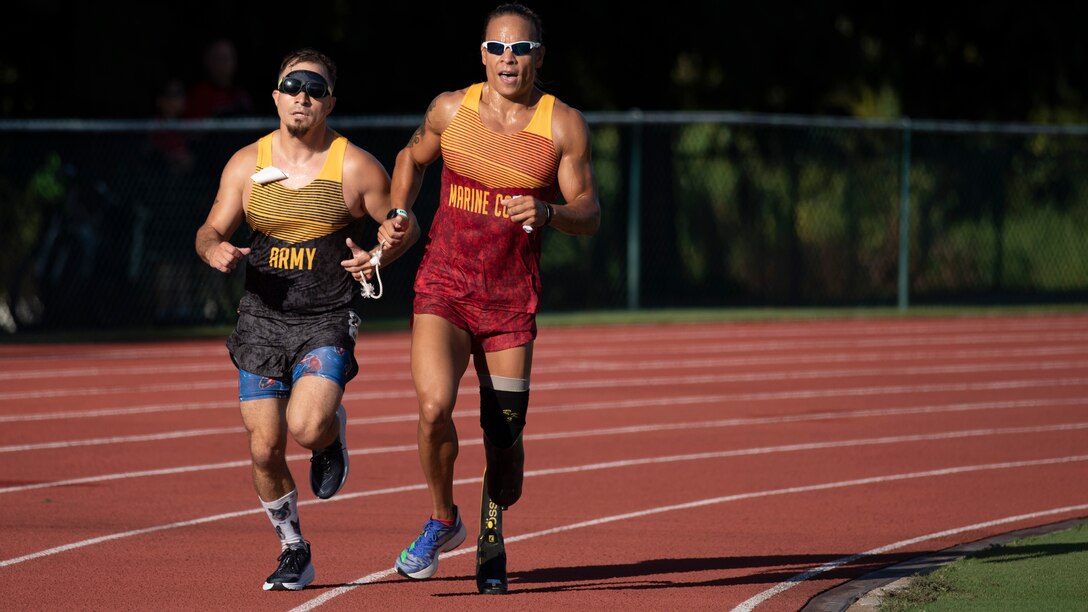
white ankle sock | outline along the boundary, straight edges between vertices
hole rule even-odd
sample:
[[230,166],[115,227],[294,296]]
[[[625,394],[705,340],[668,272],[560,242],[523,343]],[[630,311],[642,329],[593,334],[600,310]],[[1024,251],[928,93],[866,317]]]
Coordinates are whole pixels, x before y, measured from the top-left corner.
[[305,542],[301,533],[298,513],[297,488],[279,499],[271,502],[261,502],[281,542],[281,547],[285,548],[290,544]]

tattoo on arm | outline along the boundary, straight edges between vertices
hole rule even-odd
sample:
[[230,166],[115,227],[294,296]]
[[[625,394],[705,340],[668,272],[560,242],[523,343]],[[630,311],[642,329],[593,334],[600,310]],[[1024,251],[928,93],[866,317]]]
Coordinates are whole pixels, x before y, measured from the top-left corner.
[[424,128],[424,126],[422,123],[415,131],[409,142],[407,146],[409,148],[413,147],[421,141],[422,136]]
[[409,148],[414,146],[419,143],[426,129],[426,124],[431,112],[435,108],[437,101],[437,97],[432,100],[425,113],[423,121],[414,133],[408,145]]

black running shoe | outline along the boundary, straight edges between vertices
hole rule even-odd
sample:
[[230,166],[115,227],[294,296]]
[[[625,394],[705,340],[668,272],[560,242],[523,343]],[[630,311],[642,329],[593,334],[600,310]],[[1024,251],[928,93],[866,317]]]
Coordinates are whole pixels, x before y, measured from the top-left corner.
[[323,499],[328,499],[334,496],[342,487],[346,481],[349,469],[349,458],[345,440],[346,422],[346,413],[342,404],[337,410],[337,416],[340,427],[339,434],[336,440],[326,448],[319,451],[314,451],[311,459],[310,482],[312,490],[317,497]]
[[300,590],[313,581],[315,575],[311,560],[310,548],[308,543],[289,544],[281,553],[278,559],[280,565],[266,580],[263,586],[263,590]]

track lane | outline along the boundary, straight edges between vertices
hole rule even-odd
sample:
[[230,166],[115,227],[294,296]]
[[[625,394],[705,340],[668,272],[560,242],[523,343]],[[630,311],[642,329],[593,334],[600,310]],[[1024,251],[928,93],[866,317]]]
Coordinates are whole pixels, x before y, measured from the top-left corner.
[[[529,431],[558,437],[534,441],[541,457],[560,457],[584,462],[631,459],[631,451],[678,449],[728,453],[752,448],[843,441],[849,436],[892,437],[977,428],[1042,428],[1086,422],[1085,316],[1063,316],[873,323],[854,322],[650,327],[630,325],[614,344],[615,329],[548,329],[541,333]],[[522,595],[500,599],[519,607],[549,607],[558,591],[587,607],[604,595],[621,605],[686,600],[697,610],[726,594],[736,604],[766,588],[771,575],[788,578],[823,563],[913,537],[978,522],[984,511],[998,507],[1012,514],[1032,512],[1027,500],[1060,503],[1062,486],[1078,468],[1059,464],[995,470],[982,480],[992,488],[973,489],[964,475],[882,483],[860,497],[844,488],[825,499],[816,492],[792,493],[820,510],[775,524],[771,519],[797,507],[770,496],[688,511],[680,525],[654,514],[677,531],[642,533],[637,521],[612,521],[519,542],[534,565],[511,577]],[[690,460],[695,470],[651,465],[535,476],[524,502],[515,509],[520,534],[595,520],[589,511],[602,502],[597,518],[691,501],[693,475],[716,474],[734,494],[743,488],[793,479],[809,487],[821,476],[848,476],[860,467],[910,466],[936,469],[966,460],[1040,458],[1039,452],[1088,449],[1082,428],[833,448],[819,448]],[[87,526],[148,524],[149,517],[169,517],[197,507],[252,506],[246,468],[225,469],[106,481],[97,485],[47,488],[12,505],[26,517],[16,532],[34,540],[48,515],[54,532],[94,534]],[[267,519],[252,513],[231,519],[128,538],[1,568],[0,577],[33,565],[47,575],[82,576],[79,569],[103,553],[139,560],[133,572],[156,566],[157,575],[186,585],[200,579],[184,564],[200,554],[190,541],[211,537],[240,556],[223,572],[234,607],[267,607],[267,594],[249,592],[249,584],[271,570],[251,559],[270,557]],[[322,538],[317,581],[330,572],[331,587],[381,570],[418,528],[427,495],[419,488],[307,507],[303,519],[308,538]],[[238,434],[193,439],[0,454],[18,475],[34,463],[73,477],[211,462],[178,461],[171,448],[205,459],[244,460],[244,439]],[[589,580],[578,579],[555,555],[571,537],[577,542],[605,535],[673,543],[677,533],[716,534],[723,515],[753,531],[730,535],[755,547],[747,554],[674,557],[649,555],[621,546],[613,560],[579,566]],[[43,442],[59,440],[58,433],[126,430],[130,433],[180,431],[185,422],[213,420],[237,427],[236,407],[181,410],[172,417],[166,400],[162,412],[100,416],[31,422],[9,446],[44,428]],[[450,559],[450,577],[418,585],[387,579],[328,602],[330,608],[409,600],[460,608],[496,605],[471,595],[471,555]],[[353,425],[353,440],[394,441],[410,449],[414,436],[410,387],[403,396],[359,400],[382,407],[368,416],[387,420]],[[369,472],[357,492],[419,480],[411,450],[361,456]],[[903,510],[894,497],[928,499],[976,498],[983,506],[963,499],[962,516],[938,512],[933,523],[887,520]],[[767,600],[772,609],[800,607],[810,595],[865,569],[847,564]],[[0,400],[0,417],[73,408],[39,400]],[[149,599],[170,607],[212,603],[214,595],[177,593],[165,585]],[[67,596],[126,608],[126,589],[111,594],[80,584]],[[775,535],[786,523],[800,526],[788,532],[797,563],[773,565],[776,556],[758,548],[782,546]],[[368,370],[375,380],[392,379],[388,394],[404,390],[403,365]],[[149,407],[144,397],[100,402],[92,395],[85,410]],[[827,507],[828,532],[851,546],[821,546],[824,524],[810,542],[796,539],[812,531]],[[457,470],[475,474],[483,467],[478,447],[466,444]],[[72,353],[116,359],[140,347],[72,348]],[[192,342],[183,347],[197,361],[192,376],[204,376],[198,362],[221,349]],[[584,437],[561,433],[606,426],[645,430]],[[472,428],[470,390],[461,400],[459,426]],[[569,493],[580,490],[613,500],[569,503]],[[44,353],[18,364],[64,364],[57,355]],[[685,369],[678,386],[663,379],[671,362]],[[859,370],[858,377],[811,374],[837,368]],[[1004,489],[1018,492],[1001,505],[987,496]],[[868,505],[876,523],[871,527],[854,512]],[[136,360],[146,360],[172,351],[148,347]],[[285,608],[307,601],[306,594],[286,594]],[[53,386],[84,379],[74,374],[46,380]],[[878,534],[852,542],[858,524]],[[386,349],[399,350],[408,344],[394,333]],[[472,477],[458,497],[474,501]],[[44,491],[57,498],[51,510],[39,498]],[[652,429],[656,424],[699,423],[703,425]],[[87,511],[83,525],[71,514],[74,507]],[[834,504],[845,495],[850,498],[849,513]],[[930,529],[905,535],[906,526]],[[22,497],[0,491],[6,502]],[[935,481],[956,482],[950,491]],[[705,425],[733,419],[729,426]]]

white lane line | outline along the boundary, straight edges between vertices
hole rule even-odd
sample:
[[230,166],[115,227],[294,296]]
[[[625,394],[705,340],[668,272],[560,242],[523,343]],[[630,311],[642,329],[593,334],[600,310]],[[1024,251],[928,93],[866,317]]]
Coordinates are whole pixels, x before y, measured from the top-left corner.
[[[625,360],[607,361],[599,358],[580,361],[571,360],[568,353],[555,353],[556,359],[547,359],[547,351],[535,352],[534,374],[541,375],[569,372],[632,370],[769,365],[886,362],[924,359],[931,360],[934,356],[932,350],[886,352],[882,351],[834,354],[799,354],[690,358],[695,354],[721,354],[725,348],[720,345],[695,346],[682,346],[655,348],[654,355],[678,354],[688,358],[674,358],[651,360]],[[73,377],[128,376],[147,374],[161,374],[166,366],[160,365],[117,366],[108,368],[80,367],[0,372],[0,380],[25,380],[43,378],[49,379]],[[940,352],[941,360],[966,359],[990,359],[1022,357],[1046,357],[1088,354],[1088,342],[1066,346],[1028,347],[997,349],[965,349]],[[192,364],[171,363],[168,367],[171,374],[202,372],[222,373],[230,370],[220,362],[214,363],[201,362]],[[382,361],[383,370],[381,376],[383,380],[410,380],[410,372],[403,368],[383,368],[394,364],[409,363],[408,355],[391,357]],[[616,357],[632,357],[631,351],[627,350],[616,353]]]
[[573,342],[573,348],[604,343],[644,344],[662,340],[673,341],[762,342],[822,341],[827,339],[865,342],[871,340],[896,342],[913,338],[947,338],[958,341],[970,338],[969,342],[1006,342],[1044,334],[1048,337],[1061,338],[1071,333],[1088,331],[1088,318],[1082,318],[1069,324],[1026,326],[917,326],[906,328],[876,325],[870,326],[849,325],[818,327],[811,321],[799,322],[795,325],[770,325],[756,328],[725,325],[656,326],[642,329],[622,327],[611,333],[595,327],[588,332],[581,330],[576,334],[563,334],[550,327],[542,337],[547,340],[559,340],[565,345]]
[[184,374],[202,372],[220,372],[224,370],[223,363],[218,360],[214,363],[203,362],[193,363],[178,363],[147,365],[133,365],[106,367],[97,367],[93,366],[29,370],[11,370],[0,373],[0,380],[24,380],[42,378],[50,379],[76,377],[91,377],[123,375],[127,376],[147,374],[163,374],[165,370],[173,374]]
[[[1088,360],[1072,360],[1044,361],[1032,360],[1019,362],[877,367],[873,368],[844,368],[740,373],[710,374],[702,375],[591,379],[582,381],[557,381],[532,385],[535,390],[547,389],[647,386],[747,382],[888,376],[909,376],[977,373],[981,374],[1007,372],[1048,371],[1088,367]],[[193,381],[174,383],[159,383],[143,385],[117,385],[105,387],[81,387],[42,389],[0,393],[0,401],[21,400],[76,396],[81,397],[120,394],[154,393],[203,389],[237,388],[237,381],[224,379],[212,381]]]
[[[50,346],[50,352],[36,352],[34,346],[28,344],[25,350],[18,346],[13,347],[17,352],[10,351],[0,345],[0,363],[11,361],[22,363],[33,361],[64,361],[119,360],[130,359],[145,360],[160,359],[169,365],[180,359],[212,357],[229,359],[224,337],[222,341],[208,341],[195,345],[191,342],[180,343],[175,341],[148,342],[134,348],[129,346],[117,348],[86,344],[63,344]],[[409,334],[381,337],[371,337],[365,333],[360,336],[359,344],[368,350],[403,349],[406,353],[410,342]]]
[[[976,373],[981,374],[1012,371],[1021,372],[1034,370],[1039,371],[1088,367],[1088,361],[1070,361],[1066,362],[1026,362],[990,365],[972,365],[874,368],[850,368],[825,370],[761,372],[751,373],[648,377],[644,376],[632,379],[608,380],[568,381],[561,383],[545,383],[545,389],[550,384],[555,384],[557,389],[575,389],[605,387],[657,386],[691,384],[715,384],[741,382],[761,382],[811,380],[884,376],[908,376]],[[534,385],[533,389],[538,389],[539,385]]]
[[[107,542],[173,529],[199,525],[251,515],[264,514],[263,507],[214,515],[193,519],[105,535],[55,547],[22,556],[0,561],[0,568],[50,556],[69,551]],[[363,497],[423,490],[427,488],[427,484],[416,484],[347,494],[342,493],[329,500],[306,500],[297,502],[300,507],[321,503],[330,503]],[[479,477],[457,480],[454,484],[479,484]]]
[[[544,373],[628,370],[639,370],[724,367],[742,367],[776,365],[850,363],[868,363],[875,362],[887,364],[892,362],[924,360],[931,363],[934,359],[934,351],[930,349],[917,351],[834,353],[797,354],[690,358],[686,359],[667,358],[654,360],[628,360],[618,359],[609,361],[599,358],[588,360],[576,360],[568,359],[557,365],[545,365],[540,369]],[[1055,347],[1000,349],[975,349],[943,351],[938,355],[942,361],[960,360],[1003,359],[1022,357],[1047,357],[1077,355],[1088,355],[1088,343],[1081,345]],[[688,357],[695,353],[716,353],[721,352],[716,350],[693,351],[686,348],[682,354]],[[534,375],[538,368],[534,362]],[[661,351],[654,350],[655,355],[659,355]]]
[[[714,458],[834,448],[865,445],[938,440],[981,436],[1053,432],[1088,429],[1088,423],[1069,423],[1043,426],[983,429],[897,436],[771,446],[691,455],[692,458]],[[88,484],[145,477],[160,476],[245,467],[250,465],[249,459],[217,463],[116,473],[54,481],[4,487],[0,488],[0,494],[20,492],[47,488]],[[740,419],[623,427],[536,434],[525,434],[525,438],[530,441],[638,433],[671,430],[728,427],[746,424],[740,421],[756,420],[762,423],[779,423],[800,420],[793,417],[766,417],[758,419]],[[369,455],[418,451],[415,444],[349,450],[349,455]],[[462,447],[482,445],[482,438],[469,438],[458,441]],[[307,453],[286,456],[287,462],[311,459]],[[860,416],[879,416],[868,414]]]
[[[0,423],[11,422],[26,422],[48,420],[65,420],[77,418],[91,418],[180,411],[222,409],[239,410],[239,400],[227,401],[187,402],[153,404],[130,407],[112,407],[86,410],[0,415]],[[395,391],[373,391],[348,393],[344,395],[344,401],[364,401],[415,398],[415,391],[406,389]]]
[[[892,386],[834,389],[811,391],[763,392],[682,396],[666,398],[592,402],[575,405],[565,404],[558,406],[533,406],[534,413],[621,408],[655,405],[671,405],[675,403],[704,403],[739,401],[749,402],[788,399],[808,399],[823,397],[911,393],[915,387],[897,385]],[[15,415],[0,415],[0,423],[82,418],[179,411],[236,408],[239,404],[235,401],[195,402],[167,403],[133,407],[118,407],[77,411],[64,411]],[[387,392],[353,392],[345,394],[344,400],[349,402],[382,399],[414,398],[414,390]],[[351,419],[350,423],[383,423],[416,420],[416,412],[406,414],[375,417],[365,420]],[[1053,382],[1061,387],[1073,384],[1088,383],[1088,379],[1062,379]],[[461,386],[458,396],[476,396],[477,392],[475,388]],[[959,388],[937,387],[924,389],[924,391],[949,391],[966,390]],[[533,388],[540,391],[544,385],[538,382]],[[1044,386],[1048,381],[1041,381],[1039,386]],[[463,412],[454,416],[466,416]]]
[[[1012,516],[934,533],[906,540],[833,561],[809,571],[792,577],[787,581],[752,598],[733,608],[733,612],[748,612],[771,597],[819,574],[868,556],[880,554],[929,540],[1019,521],[1072,512],[1088,509],[1088,504],[1083,504]],[[313,599],[292,609],[291,612],[305,612],[312,610],[358,586],[375,582],[396,574],[396,568],[382,570],[354,580],[349,584],[332,589]],[[614,517],[605,517],[601,519],[515,536],[505,539],[506,544],[569,530],[611,522]],[[472,546],[439,555],[441,559],[474,553],[478,547]],[[625,515],[624,518],[635,518]]]
[[[64,480],[12,486],[0,488],[1,494],[64,486],[91,484],[110,481],[155,476],[162,476],[196,472],[247,467],[251,465],[251,459],[184,466],[98,475]],[[413,444],[349,450],[349,455],[370,455],[401,452],[417,452],[417,446]],[[286,456],[286,461],[310,461],[311,454],[296,454]],[[462,446],[482,445],[482,438],[459,441]]]
[[[732,426],[871,416],[891,416],[933,412],[1047,406],[1076,406],[1088,403],[1088,398],[1065,398],[1050,400],[1025,400],[1001,402],[983,402],[907,408],[875,409],[766,417],[733,418],[726,421]],[[829,396],[823,392],[794,392],[713,396],[696,396],[601,402],[576,405],[546,406],[533,409],[535,413],[621,409],[652,406],[671,406],[730,401],[759,401],[771,399],[793,399],[847,395],[871,395],[872,393],[851,393],[858,390],[834,390]],[[0,453],[29,451],[155,441],[200,436],[238,434],[244,430],[240,427],[225,427],[89,439],[0,446]],[[349,425],[362,425],[382,423],[415,421],[417,416],[412,414],[370,418],[348,419]],[[469,412],[454,413],[454,418],[469,418],[474,416]],[[963,390],[957,384],[954,389],[941,388],[936,391]],[[1048,381],[1047,387],[1062,386],[1055,381]],[[900,392],[901,387],[893,387],[891,392]]]
[[596,344],[603,341],[641,341],[713,338],[717,339],[787,337],[814,337],[874,336],[885,338],[902,335],[945,336],[956,334],[968,334],[976,336],[987,333],[1007,335],[1011,332],[1052,332],[1064,330],[1077,331],[1088,331],[1088,317],[1079,314],[1073,316],[1049,318],[1031,321],[1021,318],[987,319],[932,320],[917,322],[900,322],[889,319],[872,319],[863,321],[807,320],[748,322],[694,322],[683,325],[653,326],[613,326],[622,333],[611,332],[609,326],[580,326],[576,328],[549,327],[546,337],[563,336],[563,342],[576,339],[587,344]]
[[932,533],[904,540],[831,561],[796,575],[779,584],[756,595],[733,608],[732,612],[749,612],[772,597],[792,588],[802,582],[843,565],[852,563],[863,558],[888,552],[926,541],[1015,522],[1088,509],[1088,503],[1011,516]]
[[[720,503],[778,495],[808,492],[897,481],[910,479],[959,474],[979,471],[1031,467],[1088,461],[1088,454],[1053,458],[963,466],[887,475],[812,485],[806,485],[756,492],[737,494],[620,515],[537,532],[544,535],[587,526],[675,510],[686,509]],[[172,529],[197,525],[254,514],[264,514],[262,508],[227,513],[99,536],[0,561],[1,568],[101,543]],[[525,471],[525,478],[586,471],[619,468],[652,463],[664,463],[705,459],[708,453],[647,458],[550,469]],[[299,502],[300,506],[322,503],[334,503],[358,498],[412,491],[426,490],[426,483],[353,493],[342,493],[329,500],[307,500]],[[454,480],[455,485],[479,485],[479,477]],[[530,534],[505,539],[509,542],[530,538]]]
[[[1065,423],[1052,425],[1003,428],[995,428],[944,432],[933,434],[918,434],[872,438],[850,441],[842,441],[802,443],[772,447],[776,452],[830,448],[860,444],[881,444],[980,436],[1077,430],[1088,428],[1088,423]],[[545,433],[545,434],[526,435],[526,439],[538,439],[542,440],[611,435],[692,429],[707,429],[734,426],[732,420],[682,423],[670,423],[636,426],[627,426],[595,430]]]
[[[914,337],[896,337],[882,336],[877,338],[820,340],[762,340],[723,343],[712,334],[696,333],[685,335],[664,334],[659,338],[670,342],[653,348],[655,353],[683,353],[712,351],[718,353],[749,353],[779,351],[791,352],[808,350],[825,352],[841,349],[886,349],[906,347],[929,347],[946,351],[953,346],[1026,343],[1032,346],[1051,344],[1074,346],[1082,345],[1088,338],[1086,333],[1043,334],[1037,333],[1019,335],[1005,334],[998,337],[987,337],[971,334],[962,336],[942,335],[937,331],[928,336]],[[578,337],[577,342],[555,349],[541,348],[540,352],[534,347],[534,360],[538,357],[566,359],[594,356],[621,355],[632,355],[632,348],[609,338],[601,338],[596,344]],[[678,340],[688,340],[684,344]]]
[[[1088,455],[1081,455],[1049,459],[956,467],[920,472],[905,473],[812,485],[793,487],[719,497],[604,517],[505,538],[506,544],[614,522],[636,519],[652,515],[756,498],[883,483],[910,479],[959,474],[977,471],[1039,466],[1088,460]],[[390,569],[372,573],[328,591],[292,610],[294,611],[311,610],[366,583],[377,581],[396,572]],[[468,554],[476,550],[472,548],[462,549],[440,555],[441,559]],[[1088,504],[1056,509],[1047,512],[1057,513],[1085,508]]]
[[[913,407],[842,410],[762,417],[736,417],[736,424],[743,425],[874,416],[894,416],[915,414],[998,409],[1081,406],[1088,405],[1088,397],[1052,398],[934,404]],[[560,405],[533,407],[534,414],[559,412],[641,408],[645,407],[693,405],[734,402],[749,402],[789,399],[807,399],[857,395],[873,395],[883,393],[877,388],[867,388],[868,393],[851,393],[854,389],[827,390],[818,392],[782,392],[702,395],[592,402],[574,405]],[[886,393],[902,393],[899,387],[891,387]],[[455,418],[473,416],[465,413],[454,413]],[[418,417],[413,414],[403,420],[415,421]]]
[[[54,481],[4,487],[0,488],[0,494],[19,492],[56,487],[82,485],[118,480],[155,476],[162,476],[214,470],[246,467],[251,465],[250,459],[225,462],[126,472],[76,478]],[[303,455],[288,456],[288,460],[299,460]]]
[[91,349],[83,346],[63,345],[51,347],[54,352],[34,354],[0,354],[0,361],[13,361],[24,363],[35,361],[58,361],[124,359],[152,359],[175,360],[183,358],[216,357],[227,357],[227,350],[223,344],[217,343],[216,345],[193,346],[159,345],[143,348],[109,349]]
[[123,443],[144,442],[227,434],[238,434],[245,431],[242,427],[232,427],[182,430],[160,433],[110,437],[14,445],[0,446],[0,453],[33,451],[90,446],[110,445]]
[[69,397],[81,397],[120,394],[175,392],[186,392],[196,390],[208,390],[235,387],[239,384],[236,379],[224,379],[220,380],[194,381],[171,383],[160,383],[144,385],[119,385],[104,387],[65,387],[0,393],[0,401]]
[[238,409],[238,401],[210,401],[203,402],[164,403],[132,407],[116,407],[86,410],[66,411],[5,415],[0,415],[0,423],[11,422],[27,422],[47,420],[65,420],[77,418],[90,418],[181,411],[223,409],[231,408]]
[[[604,342],[629,344],[668,339],[715,340],[741,338],[819,338],[831,336],[837,339],[852,336],[876,336],[881,339],[896,340],[895,335],[912,335],[953,337],[957,334],[966,334],[976,338],[983,334],[998,334],[1001,338],[1023,332],[1083,331],[1088,329],[1088,319],[1078,315],[1034,319],[1011,316],[954,320],[939,319],[916,322],[905,322],[888,319],[865,321],[831,319],[781,322],[698,321],[677,325],[668,325],[668,329],[602,325],[579,326],[576,338],[584,345],[596,345]],[[226,357],[227,351],[222,342],[218,341],[192,346],[167,341],[144,347],[104,348],[78,344],[55,347],[55,352],[29,354],[0,351],[0,361],[54,361],[120,359],[163,359],[172,363],[181,358]],[[406,348],[410,340],[407,332],[373,337],[364,332],[358,344],[369,352],[384,348]],[[552,338],[563,338],[562,343],[567,347],[572,334],[569,327],[556,325],[547,327],[549,333],[542,338],[538,348],[548,348]]]

